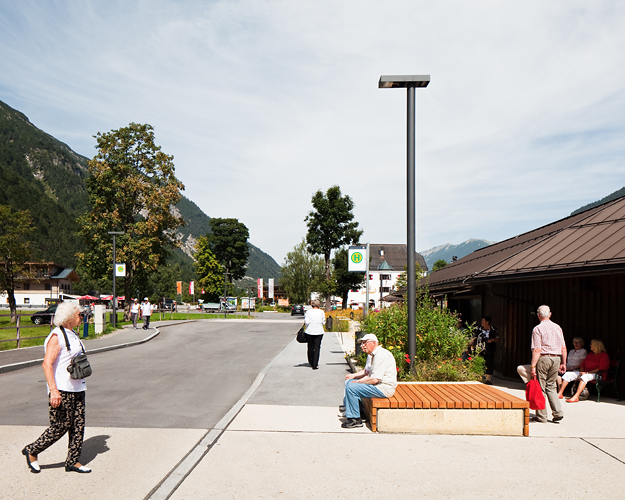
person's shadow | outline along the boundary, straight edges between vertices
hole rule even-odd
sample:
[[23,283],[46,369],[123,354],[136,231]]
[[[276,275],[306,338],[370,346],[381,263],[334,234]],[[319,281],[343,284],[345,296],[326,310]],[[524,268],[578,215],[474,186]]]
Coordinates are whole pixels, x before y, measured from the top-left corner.
[[[111,437],[108,435],[100,435],[91,437],[84,441],[83,443],[80,460],[79,460],[82,465],[86,465],[96,458],[100,454],[104,453],[110,450],[107,444],[107,440]],[[65,464],[63,461],[58,463],[41,465],[41,469],[47,469],[64,468]]]

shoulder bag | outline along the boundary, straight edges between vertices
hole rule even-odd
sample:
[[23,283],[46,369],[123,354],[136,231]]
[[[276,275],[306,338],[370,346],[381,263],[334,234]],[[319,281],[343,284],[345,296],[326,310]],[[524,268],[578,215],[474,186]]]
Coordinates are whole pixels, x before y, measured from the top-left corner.
[[[92,369],[88,360],[82,344],[79,339],[81,345],[82,353],[75,356],[68,365],[67,370],[70,374],[70,379],[83,379],[90,376],[92,373]],[[66,346],[69,353],[70,351],[70,347],[67,335],[63,326],[59,326],[65,338]]]
[[304,324],[297,333],[297,337],[296,338],[298,343],[307,343],[308,341],[308,336],[305,332],[305,324]]

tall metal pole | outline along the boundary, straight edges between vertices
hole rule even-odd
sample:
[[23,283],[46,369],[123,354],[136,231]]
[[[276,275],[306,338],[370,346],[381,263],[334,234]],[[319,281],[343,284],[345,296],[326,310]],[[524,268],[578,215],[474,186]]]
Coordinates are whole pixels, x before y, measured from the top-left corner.
[[366,299],[364,311],[364,317],[368,317],[369,299],[369,261],[370,263],[369,254],[370,246],[367,242],[366,249],[366,256],[365,254],[366,262],[365,287],[366,289]]
[[116,328],[116,301],[117,303],[116,296],[116,234],[113,234],[113,315],[112,322],[113,328]]
[[415,193],[416,183],[415,160],[415,86],[408,86],[407,91],[407,271],[408,277],[407,281],[408,287],[407,293],[408,315],[408,352],[410,359],[410,370],[414,368],[416,349],[416,280],[415,276],[416,230],[416,210]]

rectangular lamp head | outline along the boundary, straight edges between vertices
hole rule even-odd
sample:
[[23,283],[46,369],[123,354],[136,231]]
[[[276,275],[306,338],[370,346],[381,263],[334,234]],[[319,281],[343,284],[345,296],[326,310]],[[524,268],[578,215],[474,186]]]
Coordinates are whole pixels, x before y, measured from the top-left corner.
[[384,75],[380,77],[379,84],[379,88],[397,88],[420,87],[427,87],[430,81],[430,75]]

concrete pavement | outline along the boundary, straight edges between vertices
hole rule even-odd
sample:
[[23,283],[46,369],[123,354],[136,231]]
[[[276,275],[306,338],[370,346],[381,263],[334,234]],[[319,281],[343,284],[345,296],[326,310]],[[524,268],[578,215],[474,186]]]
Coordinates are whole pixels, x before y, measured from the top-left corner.
[[[599,404],[591,400],[575,404],[564,404],[565,418],[561,423],[530,424],[530,437],[396,435],[371,433],[367,427],[344,430],[336,410],[342,399],[343,379],[348,369],[338,337],[334,334],[324,335],[319,370],[311,370],[306,361],[306,346],[292,341],[259,375],[246,394],[213,429],[134,429],[88,428],[82,457],[95,471],[90,475],[65,474],[60,467],[66,451],[65,444],[54,445],[46,455],[47,467],[38,475],[29,474],[18,450],[38,432],[16,426],[0,426],[0,465],[4,472],[0,498],[57,498],[80,492],[83,498],[189,499],[238,498],[395,498],[408,495],[412,498],[576,498],[589,495],[622,498],[625,467],[625,404],[607,398]],[[495,380],[500,388],[523,398],[522,385]]]

